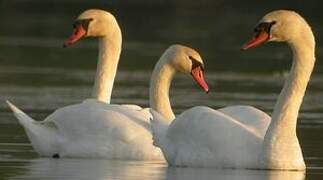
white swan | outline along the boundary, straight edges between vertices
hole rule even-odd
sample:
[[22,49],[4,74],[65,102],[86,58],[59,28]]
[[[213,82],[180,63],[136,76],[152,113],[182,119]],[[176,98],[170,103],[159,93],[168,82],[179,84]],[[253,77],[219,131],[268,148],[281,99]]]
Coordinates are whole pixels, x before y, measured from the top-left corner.
[[[215,167],[222,168],[243,168],[262,169],[285,170],[303,170],[306,168],[296,133],[296,128],[298,113],[315,61],[315,42],[313,34],[310,27],[302,17],[295,12],[283,10],[271,12],[263,17],[255,29],[255,37],[242,48],[247,49],[267,41],[284,41],[288,43],[292,50],[293,54],[293,64],[291,70],[281,93],[275,106],[270,124],[264,135],[256,132],[249,120],[257,124],[258,119],[244,119],[249,122],[240,121],[233,117],[220,111],[205,107],[196,107],[186,111],[176,118],[170,125],[163,117],[168,115],[160,109],[155,108],[162,116],[153,112],[152,126],[154,139],[154,143],[161,148],[165,157],[170,165],[181,166]],[[240,114],[236,112],[236,117]]]
[[74,43],[83,37],[91,36],[98,37],[99,41],[99,57],[95,82],[93,93],[93,99],[88,99],[81,103],[61,108],[57,110],[43,121],[35,121],[9,102],[8,103],[21,125],[24,127],[34,149],[42,156],[65,157],[102,157],[112,159],[153,160],[159,160],[164,159],[159,149],[152,145],[152,138],[149,119],[151,115],[148,109],[144,109],[135,105],[115,105],[109,104],[114,79],[121,50],[121,32],[117,22],[113,15],[103,10],[87,10],[80,15],[75,22],[73,35],[64,43],[64,47]]

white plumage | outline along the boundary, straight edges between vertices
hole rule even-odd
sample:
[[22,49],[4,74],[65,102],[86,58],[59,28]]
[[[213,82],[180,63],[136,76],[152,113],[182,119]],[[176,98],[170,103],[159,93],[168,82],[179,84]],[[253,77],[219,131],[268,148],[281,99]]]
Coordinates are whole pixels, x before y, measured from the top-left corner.
[[150,124],[148,121],[151,116],[148,109],[134,109],[128,106],[118,105],[110,105],[108,106],[104,103],[91,98],[82,103],[65,107],[57,110],[43,121],[35,121],[28,116],[16,107],[8,102],[15,115],[23,126],[35,150],[42,156],[52,156],[57,153],[61,157],[88,157],[96,158],[101,157],[111,159],[149,160],[157,160],[162,159],[160,152],[156,147],[152,146],[152,138],[150,130]]
[[164,159],[160,150],[152,145],[152,138],[149,120],[151,116],[148,110],[135,105],[121,105],[109,104],[115,76],[121,50],[121,32],[117,22],[113,15],[105,11],[92,9],[84,12],[77,18],[73,35],[63,44],[67,46],[74,43],[84,36],[91,36],[98,37],[99,41],[99,57],[95,82],[93,90],[93,99],[88,99],[79,104],[67,106],[59,109],[50,115],[43,121],[35,121],[12,104],[8,102],[10,107],[21,124],[25,129],[31,143],[38,154],[42,156],[67,157],[85,157],[96,158],[101,157],[111,159],[150,160],[162,160]]
[[303,18],[295,12],[283,10],[279,10],[270,13],[263,17],[255,30],[257,35],[248,43],[243,47],[246,49],[260,44],[266,41],[284,41],[288,43],[293,52],[293,64],[291,70],[277,101],[271,119],[266,113],[249,106],[242,106],[230,107],[216,110],[206,107],[195,107],[184,112],[178,116],[171,122],[166,117],[168,116],[161,109],[153,108],[158,112],[153,112],[152,126],[154,139],[154,143],[161,148],[169,164],[175,166],[231,168],[271,169],[276,170],[302,170],[306,169],[301,150],[296,133],[296,129],[298,113],[315,61],[315,41],[311,29]]

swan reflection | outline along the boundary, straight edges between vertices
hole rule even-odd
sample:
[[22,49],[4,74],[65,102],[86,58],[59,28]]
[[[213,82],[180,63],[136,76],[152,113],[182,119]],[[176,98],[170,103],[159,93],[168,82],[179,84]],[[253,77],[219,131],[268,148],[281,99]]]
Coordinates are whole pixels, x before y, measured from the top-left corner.
[[245,170],[232,170],[226,169],[226,170],[207,168],[183,168],[167,167],[167,163],[159,162],[121,161],[113,160],[65,159],[53,159],[42,158],[29,161],[21,167],[17,168],[16,175],[13,179],[91,179],[131,179],[140,179],[159,180],[163,179],[174,180],[192,180],[217,179],[221,180],[225,179],[236,180],[303,180],[305,176],[305,172],[289,171],[267,171]]

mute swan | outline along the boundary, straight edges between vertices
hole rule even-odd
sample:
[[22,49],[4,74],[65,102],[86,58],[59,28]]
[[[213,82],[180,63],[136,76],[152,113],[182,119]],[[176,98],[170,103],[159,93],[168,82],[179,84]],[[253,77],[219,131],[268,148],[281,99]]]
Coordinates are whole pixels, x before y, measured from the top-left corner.
[[14,114],[26,131],[32,145],[38,154],[42,156],[65,157],[100,157],[116,159],[151,160],[163,159],[160,150],[152,145],[152,138],[150,130],[149,117],[151,116],[148,109],[143,109],[138,106],[120,105],[106,104],[110,102],[110,98],[121,50],[121,42],[122,40],[121,31],[116,20],[113,15],[105,11],[92,9],[84,12],[78,17],[74,24],[74,34],[64,43],[64,47],[70,45],[83,37],[90,36],[98,37],[99,41],[99,57],[95,82],[92,95],[94,99],[87,99],[81,103],[61,108],[57,110],[43,121],[35,121],[9,102],[8,103]]
[[[149,119],[151,116],[149,109],[142,109],[141,107],[133,105],[120,105],[108,104],[110,97],[114,78],[121,49],[121,32],[117,23],[112,14],[101,10],[87,10],[78,17],[74,25],[74,33],[64,44],[64,46],[71,45],[84,36],[94,36],[99,38],[99,61],[93,93],[93,99],[88,99],[81,103],[61,108],[57,110],[43,121],[35,121],[8,101],[7,103],[22,126],[24,127],[34,149],[42,156],[63,157],[101,157],[111,159],[152,160],[164,160],[163,156],[159,148],[153,146]],[[173,57],[180,62],[180,59],[186,54],[193,56],[200,56],[190,52],[183,52],[188,48],[180,48],[176,51],[167,51],[170,53],[165,53],[161,61],[166,58]],[[192,74],[198,82],[205,87],[205,82],[200,79],[200,69],[196,69]],[[162,82],[156,82],[153,84],[162,88]],[[155,96],[162,100],[157,93]],[[181,66],[181,63],[173,65]],[[165,80],[167,76],[161,77]],[[195,62],[199,65],[198,61]]]
[[[270,124],[264,135],[254,130],[251,123],[242,122],[231,116],[220,111],[205,107],[195,107],[184,112],[169,124],[163,117],[168,115],[156,107],[155,109],[158,113],[152,111],[153,116],[152,125],[154,140],[154,144],[160,147],[166,159],[170,165],[181,166],[215,167],[220,168],[242,168],[261,169],[284,170],[303,170],[306,168],[296,133],[296,128],[298,113],[315,61],[315,42],[313,34],[310,27],[302,17],[293,11],[279,10],[267,14],[260,21],[255,30],[255,36],[250,42],[243,46],[244,50],[259,45],[264,42],[269,41],[283,41],[288,43],[292,50],[293,54],[293,65],[275,106]],[[258,119],[245,119],[256,123]]]

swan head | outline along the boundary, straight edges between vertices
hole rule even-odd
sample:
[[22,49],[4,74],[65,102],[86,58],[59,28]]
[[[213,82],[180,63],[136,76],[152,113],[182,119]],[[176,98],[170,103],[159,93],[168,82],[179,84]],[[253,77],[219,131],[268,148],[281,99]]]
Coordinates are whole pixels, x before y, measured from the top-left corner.
[[171,65],[176,71],[186,74],[190,74],[193,78],[205,92],[209,92],[209,88],[204,78],[204,64],[202,59],[199,53],[193,49],[182,45],[176,44],[169,47],[162,56],[161,59],[165,59],[167,64]]
[[300,38],[304,38],[304,34],[311,33],[310,28],[304,19],[300,15],[293,11],[285,10],[277,10],[269,13],[264,16],[259,22],[254,29],[255,34],[253,38],[242,47],[243,50],[258,46],[259,45],[269,41],[283,42],[292,42]]
[[109,36],[113,37],[114,35],[121,34],[121,32],[117,22],[114,16],[110,13],[106,11],[97,9],[90,9],[81,13],[76,19],[73,25],[73,30],[74,28],[73,34],[70,36],[68,40],[64,42],[64,47],[66,47],[72,44],[73,44],[79,40],[83,37],[105,37]]

